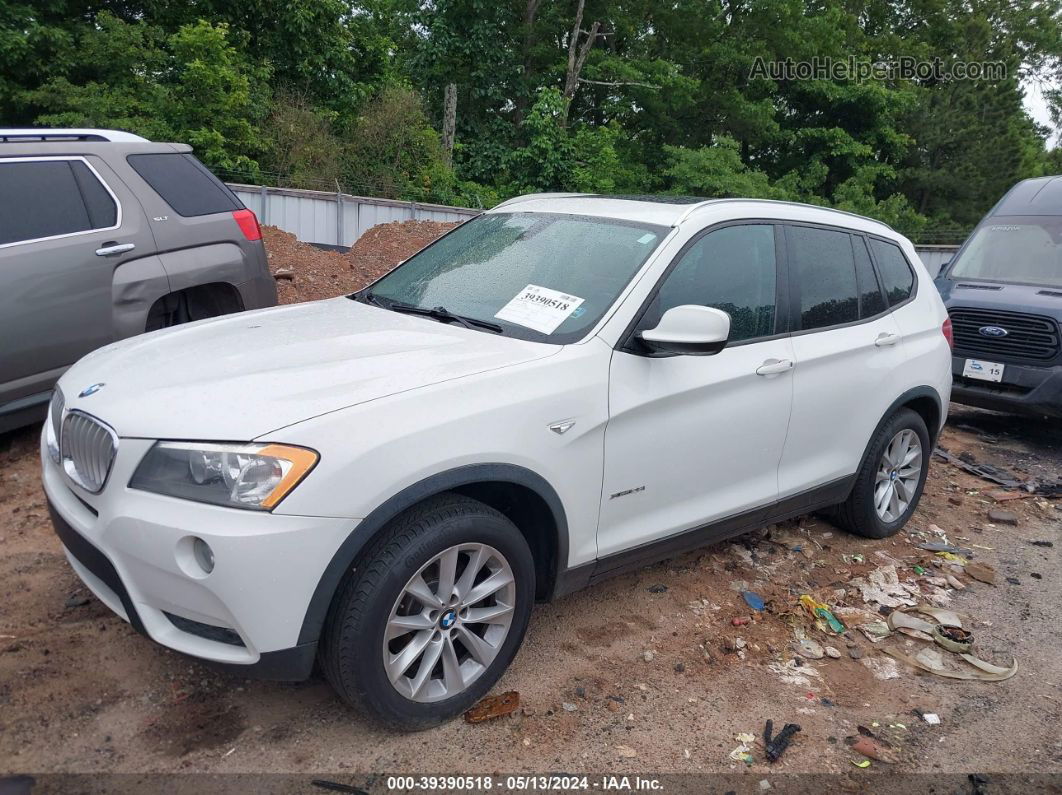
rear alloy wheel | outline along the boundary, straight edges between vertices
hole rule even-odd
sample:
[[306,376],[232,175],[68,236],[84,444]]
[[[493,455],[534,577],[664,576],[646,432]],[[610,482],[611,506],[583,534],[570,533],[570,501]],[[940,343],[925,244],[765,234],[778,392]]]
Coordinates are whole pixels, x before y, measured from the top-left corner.
[[918,413],[906,408],[899,411],[883,423],[871,441],[849,497],[830,514],[830,518],[846,530],[861,536],[880,539],[893,535],[904,526],[916,508],[924,487],[932,447],[925,422]]
[[884,523],[892,523],[904,514],[914,499],[921,475],[923,454],[921,443],[914,431],[905,429],[895,435],[886,447],[880,459],[874,490],[874,505],[878,515]]
[[465,712],[489,691],[514,658],[526,631],[534,598],[535,570],[529,546],[517,527],[505,516],[481,502],[454,493],[432,497],[393,520],[358,563],[331,606],[320,645],[321,665],[330,683],[347,703],[370,712],[388,726],[409,730],[429,728]]

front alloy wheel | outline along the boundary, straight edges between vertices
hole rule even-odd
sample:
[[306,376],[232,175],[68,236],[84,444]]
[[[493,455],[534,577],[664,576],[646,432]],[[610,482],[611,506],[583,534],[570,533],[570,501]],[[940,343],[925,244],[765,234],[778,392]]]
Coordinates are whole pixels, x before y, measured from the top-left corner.
[[454,494],[442,494],[428,499],[394,519],[355,564],[331,606],[318,650],[324,673],[341,698],[355,707],[366,709],[388,726],[407,730],[428,728],[465,712],[489,691],[515,656],[526,631],[535,594],[535,567],[527,540],[509,518],[480,501]]
[[427,703],[445,700],[464,691],[488,669],[502,647],[512,625],[516,595],[516,584],[511,566],[499,551],[485,544],[470,543],[451,546],[432,559],[410,578],[391,610],[383,643],[383,660],[390,682],[401,695],[414,701]]

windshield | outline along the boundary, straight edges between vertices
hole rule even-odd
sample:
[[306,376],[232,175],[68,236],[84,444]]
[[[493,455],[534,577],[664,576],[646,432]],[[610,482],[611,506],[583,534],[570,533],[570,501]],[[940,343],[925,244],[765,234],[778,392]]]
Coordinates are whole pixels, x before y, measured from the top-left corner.
[[1006,216],[993,219],[976,230],[950,270],[949,277],[953,279],[963,278],[1008,283],[1022,283],[1047,286],[1062,286],[1062,218],[1046,216]]
[[451,314],[500,325],[506,335],[561,344],[578,340],[601,318],[669,230],[665,227],[594,217],[538,213],[485,214],[467,222],[417,254],[363,292],[385,307],[391,302],[430,309],[441,307]]

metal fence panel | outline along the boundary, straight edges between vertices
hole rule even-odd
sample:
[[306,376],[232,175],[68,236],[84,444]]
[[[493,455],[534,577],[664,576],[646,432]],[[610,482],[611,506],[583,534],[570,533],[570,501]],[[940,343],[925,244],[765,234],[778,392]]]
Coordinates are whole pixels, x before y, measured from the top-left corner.
[[269,187],[230,183],[229,186],[246,206],[255,212],[261,223],[276,226],[295,235],[302,242],[349,247],[363,234],[374,225],[399,221],[426,220],[441,222],[463,221],[480,214],[480,210],[429,204],[363,197],[348,194]]

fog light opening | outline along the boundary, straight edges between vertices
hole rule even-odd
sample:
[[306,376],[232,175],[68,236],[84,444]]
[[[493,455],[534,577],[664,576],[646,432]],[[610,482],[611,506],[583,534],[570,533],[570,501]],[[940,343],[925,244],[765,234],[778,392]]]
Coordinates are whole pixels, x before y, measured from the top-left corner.
[[214,570],[215,561],[214,554],[210,546],[203,539],[196,537],[193,543],[193,553],[196,561],[200,567],[206,574],[210,574]]

